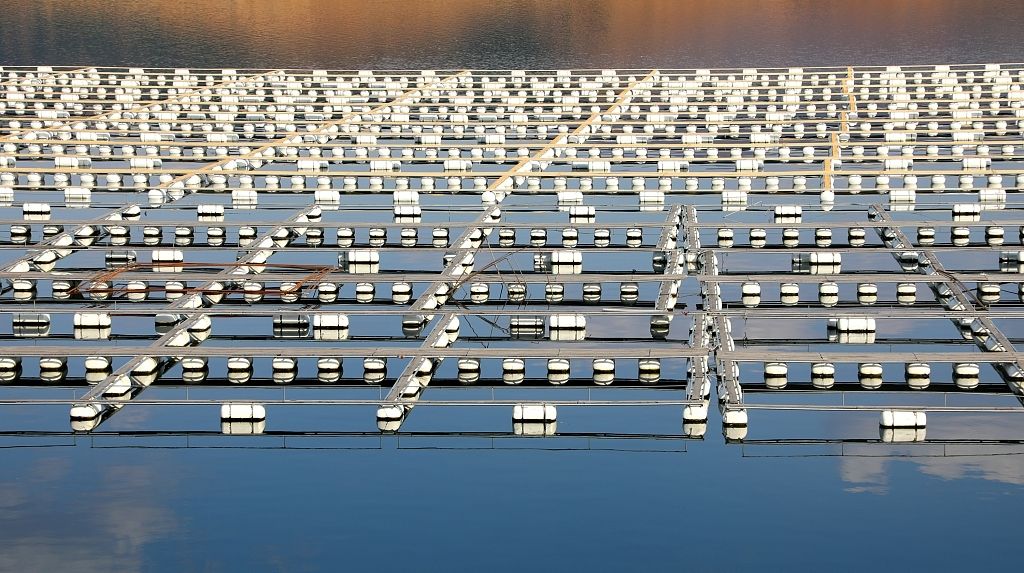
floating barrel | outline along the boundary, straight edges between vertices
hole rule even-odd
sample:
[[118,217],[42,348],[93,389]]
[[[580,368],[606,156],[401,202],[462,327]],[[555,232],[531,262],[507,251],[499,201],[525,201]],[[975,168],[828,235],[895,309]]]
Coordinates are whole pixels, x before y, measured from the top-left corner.
[[887,409],[881,412],[880,421],[880,426],[891,428],[921,428],[926,427],[927,423],[926,413],[922,411],[894,410]]
[[750,246],[756,248],[763,248],[767,243],[767,231],[762,228],[754,228],[749,231],[750,242]]
[[761,287],[759,283],[755,282],[746,282],[741,285],[741,296],[743,305],[750,308],[757,307],[761,301]]
[[375,293],[375,287],[374,283],[364,282],[356,283],[355,291],[356,297],[356,301],[360,303],[369,303],[373,302]]
[[918,243],[922,246],[930,246],[934,244],[935,240],[935,229],[932,227],[919,227],[917,230],[917,237]]
[[273,317],[273,336],[276,338],[304,338],[308,336],[310,323],[308,316],[300,315],[279,315]]
[[401,305],[408,304],[411,299],[412,293],[412,284],[405,282],[397,282],[392,284],[392,302]]
[[830,389],[835,383],[835,366],[831,363],[814,363],[811,368],[811,382],[813,387],[821,389]]
[[860,283],[857,287],[858,302],[865,305],[871,305],[876,303],[878,298],[878,288],[876,284],[872,283]]
[[513,408],[513,422],[527,423],[528,422],[544,422],[548,423],[557,421],[557,412],[555,406],[548,404],[516,404]]
[[792,306],[799,303],[799,283],[782,283],[780,286],[780,301],[783,305]]
[[[782,234],[782,243],[784,247],[793,248],[799,246],[800,230],[795,228],[784,228]],[[813,255],[819,253],[810,253]]]
[[291,383],[296,377],[298,368],[296,359],[291,357],[281,357],[279,356],[272,359],[272,377],[275,383],[282,384]]
[[367,274],[379,272],[380,256],[378,250],[364,249],[354,249],[339,254],[339,266],[345,272],[356,274]]
[[17,380],[20,376],[22,368],[21,363],[21,357],[0,357],[0,383],[9,383]]
[[252,359],[245,357],[229,357],[227,363],[227,375],[228,381],[237,384],[247,383],[251,379],[252,373]]
[[1001,251],[999,257],[1000,271],[1006,273],[1017,273],[1024,269],[1024,251]]
[[26,338],[37,338],[50,336],[51,319],[49,314],[35,313],[19,313],[12,316],[12,321],[13,333],[15,337]]
[[951,229],[951,241],[954,246],[967,246],[970,242],[970,227],[956,226]]
[[543,337],[545,325],[543,319],[539,317],[519,316],[510,316],[510,334],[512,338],[521,339],[538,339]]
[[330,357],[318,358],[317,365],[317,372],[318,380],[322,383],[335,383],[339,381],[342,373],[343,364],[341,359]]
[[578,274],[582,272],[582,252],[578,250],[557,250],[552,252],[550,260],[551,268],[553,274]]
[[585,316],[580,314],[556,314],[549,316],[548,320],[549,326],[549,336],[552,341],[578,341],[586,339],[586,327],[587,321]]
[[784,389],[787,383],[788,367],[786,363],[778,362],[769,362],[764,364],[764,381],[766,386],[770,389]]
[[858,375],[861,386],[867,389],[878,389],[882,384],[883,369],[881,364],[875,363],[863,363],[858,365]]
[[613,383],[615,372],[615,363],[613,359],[605,358],[598,358],[593,360],[593,375],[594,383],[598,385],[608,385]]
[[500,228],[499,231],[499,246],[510,247],[515,245],[516,234],[516,230],[512,228]]
[[472,384],[479,381],[481,368],[479,359],[475,358],[460,358],[458,361],[458,378],[461,383],[466,384]]
[[977,283],[978,300],[985,304],[994,304],[1000,301],[1001,294],[1001,285],[998,283],[987,282]]
[[1004,231],[1003,227],[995,226],[990,226],[986,228],[986,242],[989,246],[996,247],[1000,246],[1004,244]]
[[39,358],[39,376],[42,381],[48,383],[58,383],[64,380],[67,374],[67,361],[66,357],[48,356]]
[[490,288],[487,283],[477,282],[470,285],[470,301],[475,304],[483,304],[488,301]]
[[[154,249],[151,254],[152,268],[153,272],[171,272],[175,273],[183,271],[183,265],[184,255],[181,250],[173,249]],[[108,265],[111,263],[108,257]]]
[[718,246],[726,248],[734,246],[734,230],[730,228],[718,228]]
[[549,303],[558,303],[562,301],[564,297],[564,285],[559,283],[549,283],[545,285],[545,300]]
[[518,384],[522,382],[525,377],[525,361],[518,358],[507,358],[502,361],[503,377],[504,384]]
[[848,235],[848,239],[850,246],[857,247],[863,246],[866,242],[866,233],[865,229],[857,227],[849,228]]
[[875,339],[876,327],[876,322],[874,318],[870,317],[842,317],[828,319],[828,337],[829,341],[844,343],[864,344],[873,343]]
[[824,248],[832,245],[832,229],[828,228],[817,228],[815,231],[815,242],[816,246]]
[[841,252],[813,252],[794,255],[792,261],[792,268],[793,272],[801,273],[820,274],[841,274],[842,258]]
[[911,305],[916,302],[917,294],[917,283],[897,283],[897,302],[902,305]]
[[531,246],[540,247],[545,246],[547,242],[547,231],[544,229],[532,229],[530,232],[530,240]]
[[647,358],[638,360],[638,379],[641,384],[655,384],[659,382],[661,377],[661,361],[657,358]]
[[349,319],[347,315],[338,313],[317,313],[312,316],[312,328],[313,338],[316,340],[339,341],[348,339],[349,335]]
[[266,419],[266,411],[263,405],[255,403],[224,403],[221,407],[221,419],[224,421],[253,421]]
[[[379,256],[375,257],[376,251],[352,251],[349,255],[348,260],[350,265],[355,264],[372,264],[379,263]],[[369,237],[369,245],[376,247],[385,246],[387,239],[387,228],[371,228],[368,233]],[[352,272],[362,272],[360,271],[349,271]]]
[[639,287],[637,283],[629,282],[625,283],[620,283],[619,289],[620,291],[620,301],[624,304],[634,304],[638,301]]
[[349,247],[353,245],[355,237],[355,233],[354,229],[347,227],[339,227],[336,232],[336,235],[339,247]]
[[[576,228],[569,227],[562,230],[562,245],[565,247],[574,247],[578,244],[579,233]],[[561,262],[564,264],[573,264],[575,263],[570,259]],[[576,260],[575,265],[580,262]],[[554,262],[554,253],[552,257]]]
[[337,283],[332,283],[329,282],[325,283],[319,283],[317,286],[317,298],[320,303],[332,303],[336,301],[338,296],[339,286]]
[[548,381],[552,384],[559,385],[564,384],[569,380],[570,372],[570,363],[568,359],[560,358],[552,358],[547,361],[547,371]]
[[527,292],[527,286],[523,283],[514,282],[507,284],[509,302],[522,302],[525,300]]
[[628,228],[626,231],[626,243],[628,247],[639,247],[642,243],[643,236],[643,232],[641,228]]
[[369,384],[379,384],[385,379],[386,375],[387,363],[386,358],[376,357],[367,357],[363,359],[364,377],[364,381]]
[[800,222],[802,218],[802,207],[798,205],[779,205],[774,208],[775,223],[793,223]]
[[979,384],[980,366],[975,363],[958,363],[953,365],[953,380],[957,387],[963,389],[975,389]]
[[187,384],[199,383],[206,379],[208,372],[208,365],[206,357],[185,357],[181,360],[182,370],[182,381]]
[[826,282],[819,284],[819,301],[822,305],[827,307],[836,306],[839,301],[839,288],[837,283],[833,282]]
[[909,387],[913,389],[924,389],[928,387],[930,383],[930,366],[926,363],[908,363],[905,367],[905,377]]

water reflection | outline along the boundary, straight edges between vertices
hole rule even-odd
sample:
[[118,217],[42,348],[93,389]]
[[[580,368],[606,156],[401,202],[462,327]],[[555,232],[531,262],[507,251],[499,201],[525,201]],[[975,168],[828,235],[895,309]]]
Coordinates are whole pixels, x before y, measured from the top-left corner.
[[[855,492],[888,493],[890,474],[904,464],[911,464],[920,474],[948,480],[980,479],[1015,485],[1024,485],[1024,443],[984,443],[989,440],[997,441],[1024,433],[1024,420],[1019,416],[1002,416],[959,414],[933,415],[926,442],[920,445],[866,446],[845,449],[839,465],[840,478],[849,485],[846,491]],[[869,419],[848,418],[846,429],[852,433],[861,434],[871,431]]]
[[352,0],[325,3],[311,0],[206,2],[199,0],[154,0],[147,2],[107,2],[103,0],[68,0],[59,3],[7,0],[0,16],[0,60],[6,64],[64,64],[239,67],[422,68],[708,67],[819,65],[1009,61],[1020,60],[1019,46],[1024,38],[1024,5],[1014,0],[928,0],[832,2],[805,0],[561,0],[508,0],[500,2],[465,0],[395,0],[374,3]]
[[181,522],[166,503],[151,494],[154,488],[172,493],[176,488],[168,468],[145,465],[115,465],[97,468],[82,475],[72,474],[72,462],[68,458],[44,457],[29,461],[21,479],[0,482],[0,523],[17,524],[17,527],[5,527],[4,551],[0,552],[0,571],[26,570],[47,571],[71,570],[83,572],[110,571],[114,562],[118,571],[142,571],[147,569],[145,556],[148,545],[177,531]]

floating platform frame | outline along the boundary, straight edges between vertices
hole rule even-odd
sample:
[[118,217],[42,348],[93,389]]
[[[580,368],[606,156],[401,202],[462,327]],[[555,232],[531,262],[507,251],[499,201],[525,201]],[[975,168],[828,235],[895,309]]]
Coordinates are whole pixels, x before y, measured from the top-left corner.
[[[1024,219],[1018,194],[1024,184],[1024,64],[686,70],[453,70],[387,71],[6,67],[0,70],[0,307],[0,383],[13,386],[72,386],[78,389],[68,403],[74,429],[87,432],[128,404],[204,403],[144,399],[150,385],[222,386],[226,421],[256,432],[274,407],[307,403],[375,406],[379,429],[397,432],[415,405],[511,406],[519,432],[553,434],[557,407],[621,405],[679,407],[687,436],[703,436],[712,400],[717,399],[727,439],[742,439],[757,408],[878,410],[884,427],[934,411],[1020,412],[1024,365],[1015,344],[1020,337]],[[250,402],[241,389],[268,385],[327,388],[381,386],[379,396]],[[501,397],[430,400],[428,387],[501,388]],[[0,404],[52,403],[52,398],[0,390]],[[994,405],[951,404],[961,393],[989,396]],[[592,388],[585,399],[563,397],[580,385]],[[258,412],[262,419],[234,420],[235,412]]]

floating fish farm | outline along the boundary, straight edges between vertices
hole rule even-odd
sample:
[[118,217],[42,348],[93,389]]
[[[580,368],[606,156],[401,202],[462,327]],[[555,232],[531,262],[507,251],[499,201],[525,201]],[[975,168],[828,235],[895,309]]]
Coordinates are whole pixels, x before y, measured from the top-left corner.
[[[560,413],[574,408],[671,407],[677,411],[681,438],[702,438],[711,422],[731,440],[742,440],[764,410],[876,411],[882,441],[922,441],[932,412],[1023,413],[1024,263],[1024,63],[885,67],[610,70],[274,70],[30,67],[0,68],[0,410],[57,404],[74,432],[91,433],[125,409],[203,406],[226,434],[261,434],[272,428],[276,411],[308,405],[329,406],[365,420],[368,432],[398,432],[415,411],[433,406],[500,409],[512,435],[557,436]],[[179,398],[160,397],[159,387],[186,388]]]

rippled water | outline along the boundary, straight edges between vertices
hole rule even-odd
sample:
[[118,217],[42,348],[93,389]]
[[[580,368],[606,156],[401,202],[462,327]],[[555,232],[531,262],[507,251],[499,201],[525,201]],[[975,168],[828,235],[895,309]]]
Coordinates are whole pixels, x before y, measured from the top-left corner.
[[[1024,491],[1024,449],[993,443],[1017,438],[1024,432],[1021,416],[936,415],[928,439],[955,442],[923,448],[824,443],[802,446],[769,442],[776,439],[877,440],[877,413],[759,413],[750,438],[770,443],[726,446],[714,431],[702,441],[616,442],[581,437],[516,444],[487,436],[277,436],[250,443],[216,436],[216,416],[207,409],[127,408],[103,427],[106,432],[129,432],[209,423],[210,435],[61,436],[30,440],[10,432],[64,429],[66,406],[0,410],[0,571],[488,570],[618,570],[960,569],[1013,564]],[[1017,1],[694,1],[432,1],[348,2],[278,1],[210,2],[161,0],[144,2],[6,0],[0,10],[0,63],[280,68],[505,68],[766,66],[1009,61],[1024,60],[1024,7]],[[568,418],[563,428],[588,431],[614,415],[620,428],[678,435],[679,411],[674,408],[591,412]],[[350,433],[365,428],[370,412],[311,408],[275,411],[275,426]],[[405,429],[415,434],[442,425],[476,431],[507,432],[507,416],[432,408],[417,412]]]

